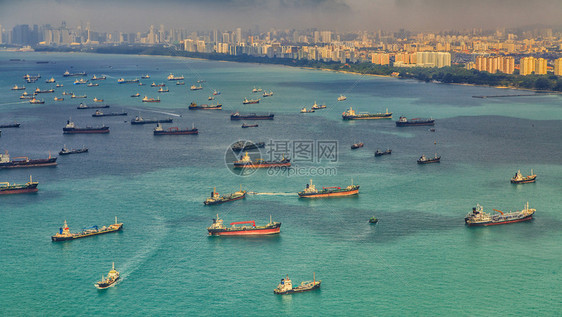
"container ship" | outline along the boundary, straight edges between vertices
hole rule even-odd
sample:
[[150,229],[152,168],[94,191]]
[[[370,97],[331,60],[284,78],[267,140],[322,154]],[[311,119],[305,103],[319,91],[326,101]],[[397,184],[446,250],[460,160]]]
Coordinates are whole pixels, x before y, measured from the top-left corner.
[[222,104],[218,104],[218,103],[214,105],[213,104],[209,105],[206,104],[198,105],[194,102],[192,102],[188,107],[189,110],[222,110]]
[[392,112],[388,112],[387,108],[385,113],[357,113],[350,107],[349,109],[342,113],[342,116],[343,120],[365,120],[386,119],[391,119],[392,117]]
[[469,226],[484,226],[506,224],[531,220],[536,210],[529,208],[529,203],[527,202],[522,211],[518,211],[505,213],[499,210],[493,209],[495,211],[499,214],[489,214],[483,211],[483,207],[478,204],[465,217],[465,223]]
[[95,283],[94,286],[99,289],[105,289],[114,285],[119,280],[120,276],[119,272],[115,270],[114,263],[112,263],[112,270],[109,271],[108,275],[104,279],[103,274],[101,280]]
[[109,128],[104,125],[100,127],[88,127],[80,128],[75,126],[74,122],[70,121],[72,120],[67,120],[67,124],[66,125],[63,129],[63,134],[99,134],[110,133]]
[[238,112],[231,114],[231,120],[273,120],[274,118],[274,114],[259,114],[253,113],[245,114],[241,114]]
[[32,181],[32,177],[30,175],[30,181],[25,184],[11,184],[8,182],[0,182],[0,195],[5,194],[12,194],[31,193],[36,192],[38,191],[37,186],[38,186],[38,182],[34,182]]
[[211,193],[210,197],[209,197],[204,201],[204,205],[214,205],[237,200],[244,199],[246,196],[246,191],[239,189],[241,190],[227,195],[221,196],[217,191],[216,193],[216,188],[213,188],[213,190]]
[[276,161],[266,161],[262,159],[257,159],[254,163],[251,159],[247,152],[246,152],[244,157],[240,160],[234,161],[233,165],[235,169],[236,168],[240,168],[255,169],[259,168],[280,167],[290,167],[291,165],[290,159],[284,157],[280,160]]
[[92,114],[92,117],[97,117],[114,116],[126,116],[127,114],[127,112],[107,113],[105,113],[99,110],[96,110],[94,114]]
[[396,126],[398,127],[413,126],[434,126],[435,124],[435,120],[431,118],[427,119],[417,118],[409,119],[405,118],[407,117],[401,116],[397,122],[396,120]]
[[519,169],[518,171],[512,179],[511,177],[511,183],[514,184],[533,183],[537,180],[536,179],[537,175],[533,173],[533,170],[531,170],[531,175],[525,176],[522,175]]
[[313,281],[303,281],[298,287],[293,287],[292,282],[288,276],[282,279],[278,285],[274,290],[274,294],[282,295],[302,292],[309,291],[320,288],[321,284],[321,281],[315,281],[315,274],[313,274]]
[[324,187],[320,190],[316,189],[315,185],[312,184],[312,180],[310,180],[310,184],[307,184],[305,189],[297,194],[301,198],[316,198],[333,197],[344,196],[357,195],[359,190],[360,185],[354,185],[352,184],[343,189],[340,187]]
[[232,144],[231,148],[232,150],[237,152],[255,149],[262,148],[266,147],[265,146],[265,142],[258,142],[254,143],[247,141],[239,141]]
[[103,226],[99,229],[97,225],[83,229],[80,233],[71,233],[65,219],[64,226],[59,229],[59,233],[55,234],[51,238],[53,242],[63,241],[77,239],[97,235],[114,232],[121,231],[123,227],[123,223],[117,223],[117,217],[115,217],[115,223],[108,226]]
[[191,129],[180,129],[177,127],[171,127],[166,130],[164,130],[162,126],[159,122],[153,132],[154,135],[194,135],[198,134],[198,129],[193,126]]
[[111,106],[107,105],[99,105],[89,106],[85,104],[81,103],[80,104],[77,108],[78,109],[97,109],[108,108]]
[[140,116],[136,116],[133,120],[130,121],[132,125],[146,124],[163,123],[172,123],[173,121],[173,119],[172,118],[160,119],[145,119]]
[[[237,236],[260,235],[265,235],[276,234],[280,233],[281,222],[273,222],[270,216],[270,222],[263,226],[256,226],[255,221],[251,221],[233,222],[229,225],[232,227],[228,227],[223,224],[223,220],[219,218],[218,213],[216,219],[213,219],[213,222],[211,226],[207,228],[210,236]],[[249,225],[245,226],[238,227],[235,225]]]
[[27,157],[15,157],[16,160],[11,159],[7,151],[5,154],[0,154],[0,169],[5,168],[13,168],[36,167],[40,167],[55,166],[57,165],[56,161],[58,157],[52,157],[49,153],[49,157],[45,159],[30,159]]

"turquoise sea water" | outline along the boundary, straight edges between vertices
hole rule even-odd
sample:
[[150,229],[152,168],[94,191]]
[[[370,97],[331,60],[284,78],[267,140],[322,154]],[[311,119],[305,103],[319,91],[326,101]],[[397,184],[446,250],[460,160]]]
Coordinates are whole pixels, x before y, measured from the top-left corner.
[[[0,148],[14,156],[45,157],[63,147],[90,147],[87,154],[59,157],[57,168],[0,170],[0,181],[24,183],[31,173],[41,188],[37,194],[0,196],[0,280],[0,314],[5,315],[96,315],[107,314],[142,315],[378,315],[498,315],[557,316],[562,312],[561,278],[562,248],[562,215],[560,210],[562,193],[562,96],[547,96],[479,99],[472,95],[497,95],[520,92],[502,89],[448,85],[274,66],[205,61],[179,58],[81,54],[0,53],[0,124],[16,120],[23,125],[18,129],[2,129]],[[338,145],[337,162],[295,162],[302,175],[275,174],[260,170],[244,178],[231,173],[224,161],[229,145],[240,139],[259,141],[335,141]],[[485,228],[466,228],[462,218],[479,202],[485,209],[520,210],[527,201],[538,211],[532,222]],[[278,236],[243,238],[208,237],[206,230],[217,213],[227,222],[253,220],[262,225],[272,218],[283,223]],[[72,232],[93,224],[108,225],[116,215],[124,224],[123,232],[55,244],[50,241],[66,218]],[[295,196],[311,178],[317,186],[347,186],[351,180],[361,186],[359,197],[302,201]],[[174,116],[174,126],[199,128],[199,136],[152,136],[152,126],[132,126],[125,121],[140,113],[144,118]],[[88,95],[87,104],[96,96],[112,106],[107,112],[128,111],[129,117],[91,118],[92,110],[76,110],[76,106],[85,100],[66,97],[64,102],[51,101],[63,91]],[[272,290],[287,273],[295,283],[312,278],[313,271],[322,282],[321,290],[288,296],[275,296]],[[53,94],[39,95],[48,101],[42,106],[20,101],[10,86],[24,84],[28,92],[53,86],[44,82],[52,77],[65,85]],[[244,200],[208,208],[201,203],[215,186],[220,193],[234,192],[239,186],[262,195],[250,195]],[[275,112],[275,121],[259,122],[260,128],[240,129],[241,122],[229,121],[231,111]],[[343,122],[340,114],[350,106],[359,111],[393,111],[395,119],[386,121]],[[110,135],[62,135],[62,129],[69,116],[78,126],[108,124]],[[75,86],[61,74],[66,70],[108,76],[98,87]],[[399,116],[436,118],[435,133],[425,127],[396,128],[393,121]],[[221,91],[222,111],[187,111],[189,102],[205,103],[214,89]],[[92,285],[110,270],[113,261],[123,278],[116,286],[100,292]],[[276,92],[256,105],[241,105],[254,86]],[[536,184],[512,185],[508,181],[519,168],[524,174],[533,169],[538,176]],[[440,153],[443,162],[419,167],[415,161],[421,154]],[[151,75],[144,86],[117,84],[117,78],[135,78],[147,73]],[[298,110],[317,101],[329,107],[316,113],[300,114]],[[163,99],[160,104],[147,104],[129,96],[134,93]],[[335,175],[311,176],[305,173],[319,167],[335,170]],[[167,74],[185,75],[185,87],[166,81]],[[36,84],[25,84],[22,77],[25,73],[43,75]],[[170,93],[158,94],[151,82],[168,84]],[[393,154],[375,159],[373,154],[376,149],[392,148]],[[188,90],[198,80],[205,80],[202,91]],[[366,147],[351,152],[349,145],[363,141]],[[374,214],[381,220],[375,226],[366,222]],[[349,97],[346,102],[335,102],[340,93]]]

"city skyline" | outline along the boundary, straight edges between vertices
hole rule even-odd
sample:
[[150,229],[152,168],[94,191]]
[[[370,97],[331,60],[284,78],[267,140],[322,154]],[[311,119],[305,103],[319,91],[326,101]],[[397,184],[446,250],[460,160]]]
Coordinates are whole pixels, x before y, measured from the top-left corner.
[[560,25],[558,18],[562,13],[562,2],[554,0],[540,0],[532,2],[534,10],[528,10],[528,3],[524,1],[482,0],[468,2],[464,1],[424,0],[398,0],[392,1],[376,0],[212,0],[203,2],[190,0],[140,1],[126,1],[112,2],[104,0],[93,2],[82,0],[49,0],[45,1],[33,0],[11,1],[0,0],[0,24],[5,28],[10,28],[18,24],[58,24],[64,20],[70,25],[85,25],[88,21],[95,30],[106,32],[121,30],[127,32],[136,32],[150,25],[164,24],[174,28],[184,28],[192,30],[241,28],[265,31],[271,28],[284,29],[305,29],[314,28],[327,29],[341,32],[362,30],[369,31],[381,30],[390,31],[403,28],[418,31],[437,31],[445,29],[463,29],[478,28],[493,29],[499,27],[511,28],[537,24],[556,27]]

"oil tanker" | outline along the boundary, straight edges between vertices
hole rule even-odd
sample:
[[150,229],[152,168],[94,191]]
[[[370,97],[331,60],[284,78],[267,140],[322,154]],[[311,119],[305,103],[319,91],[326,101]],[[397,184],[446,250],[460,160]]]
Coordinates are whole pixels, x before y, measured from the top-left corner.
[[159,122],[153,132],[154,135],[194,135],[198,134],[198,129],[193,126],[192,127],[191,129],[180,129],[177,127],[171,127],[166,130],[164,130],[162,126]]
[[7,151],[5,154],[0,154],[0,169],[7,168],[12,168],[35,167],[40,167],[55,166],[57,165],[56,161],[58,157],[52,157],[49,153],[49,157],[45,159],[30,159],[27,157],[15,157],[16,160],[11,159]]
[[307,184],[305,189],[297,194],[301,198],[314,198],[335,197],[348,196],[353,195],[357,195],[359,190],[360,185],[354,185],[352,184],[344,188],[338,187],[324,187],[320,190],[316,189],[315,185],[312,184],[312,180],[310,180],[310,184]]
[[241,114],[238,112],[231,114],[231,120],[273,120],[274,118],[274,114],[259,114],[253,113],[245,114]]
[[262,159],[257,159],[254,163],[251,159],[247,151],[244,156],[241,160],[234,161],[233,165],[235,169],[236,168],[242,168],[255,169],[259,168],[280,167],[290,167],[291,165],[290,159],[284,157],[280,160],[276,161],[266,161]]
[[104,226],[100,228],[95,225],[88,228],[84,228],[81,232],[77,233],[71,233],[65,219],[64,226],[59,229],[59,233],[51,236],[52,241],[54,242],[70,240],[98,235],[108,233],[120,231],[123,227],[123,223],[117,223],[117,217],[115,217],[115,223],[108,226]]
[[0,182],[0,195],[5,194],[15,194],[28,193],[37,192],[38,191],[37,186],[38,186],[38,182],[34,182],[32,181],[32,177],[30,175],[30,181],[25,184],[11,184],[8,182]]
[[386,119],[391,119],[392,117],[392,112],[388,112],[387,108],[385,113],[357,113],[350,107],[349,109],[342,113],[342,116],[343,120],[365,120]]
[[413,126],[434,126],[435,124],[435,120],[431,118],[427,119],[417,118],[409,119],[405,118],[407,117],[401,116],[397,122],[396,120],[396,126],[398,127]]
[[104,126],[98,127],[90,127],[80,128],[75,125],[73,121],[67,120],[67,124],[66,125],[63,129],[63,134],[100,134],[109,133],[109,127]]
[[[223,224],[223,220],[219,218],[218,213],[216,219],[213,219],[213,222],[211,226],[207,228],[208,232],[210,236],[237,236],[260,235],[267,235],[276,234],[280,233],[281,222],[273,222],[270,216],[270,221],[268,224],[261,226],[256,226],[255,221],[248,221],[234,222],[230,223],[231,227],[228,227]],[[235,225],[249,225],[245,226],[238,227]]]
[[483,211],[483,207],[478,204],[465,217],[465,224],[469,226],[484,226],[506,224],[519,222],[532,220],[533,215],[537,210],[529,208],[529,203],[527,202],[522,211],[518,211],[505,213],[499,210],[493,209],[495,211],[499,213],[492,215]]
[[130,121],[132,125],[145,124],[164,123],[172,123],[173,121],[173,119],[172,118],[160,119],[145,119],[140,116],[136,116],[133,120]]

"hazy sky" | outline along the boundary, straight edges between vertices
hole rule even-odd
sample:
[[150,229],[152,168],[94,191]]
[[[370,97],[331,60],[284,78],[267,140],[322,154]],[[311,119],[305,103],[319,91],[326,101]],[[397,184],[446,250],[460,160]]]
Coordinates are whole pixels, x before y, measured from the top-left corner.
[[10,28],[17,24],[46,24],[59,25],[64,20],[70,26],[90,22],[93,30],[106,31],[124,31],[128,32],[145,31],[150,25],[181,28],[193,30],[230,29],[238,27],[245,29],[259,27],[259,31],[265,31],[272,27],[304,29],[313,27],[340,31],[363,30],[397,30],[403,27],[410,30],[431,31],[449,29],[510,27],[535,24],[560,25],[562,14],[562,0],[0,0],[0,24],[5,28]]

